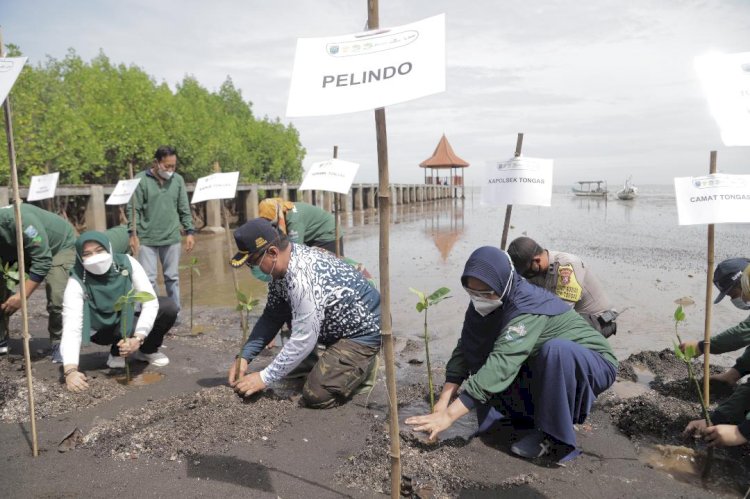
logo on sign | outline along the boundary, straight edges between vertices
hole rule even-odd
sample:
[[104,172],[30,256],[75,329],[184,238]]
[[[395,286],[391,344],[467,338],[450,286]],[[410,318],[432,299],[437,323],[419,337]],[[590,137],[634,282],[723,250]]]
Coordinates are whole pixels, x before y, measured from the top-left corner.
[[402,47],[411,44],[419,38],[419,32],[415,30],[408,30],[401,32],[394,32],[386,31],[385,33],[381,31],[374,34],[364,34],[357,38],[366,38],[366,40],[354,40],[327,44],[326,50],[329,55],[340,57],[355,55],[369,54]]
[[693,178],[693,186],[698,189],[730,187],[745,187],[745,182],[738,178],[716,177],[709,176],[707,177]]
[[339,50],[339,46],[337,45],[332,45],[328,47],[328,50],[329,54],[334,55],[338,54]]

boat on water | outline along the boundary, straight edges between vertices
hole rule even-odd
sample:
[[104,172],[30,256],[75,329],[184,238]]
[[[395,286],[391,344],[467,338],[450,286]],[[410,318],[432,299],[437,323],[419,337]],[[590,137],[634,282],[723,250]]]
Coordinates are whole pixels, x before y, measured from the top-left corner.
[[628,177],[625,182],[623,188],[616,193],[618,199],[623,200],[631,200],[636,197],[638,192],[638,188],[633,185],[631,181],[631,177]]
[[575,182],[579,185],[572,187],[572,191],[576,196],[593,197],[606,197],[608,192],[606,181],[602,180],[596,180],[592,181],[581,181]]

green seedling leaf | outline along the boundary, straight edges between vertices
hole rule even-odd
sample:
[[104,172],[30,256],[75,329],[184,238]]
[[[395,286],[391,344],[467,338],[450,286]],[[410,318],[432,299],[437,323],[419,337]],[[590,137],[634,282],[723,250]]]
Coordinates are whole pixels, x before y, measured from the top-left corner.
[[685,354],[680,348],[679,344],[675,342],[674,345],[674,352],[677,358],[684,361],[686,360]]
[[143,303],[151,301],[155,299],[155,296],[150,293],[146,292],[138,292],[134,294],[132,298],[134,302],[138,302]]
[[200,270],[197,268],[193,268],[192,270],[196,275],[200,276]]
[[236,297],[238,301],[242,303],[246,303],[248,300],[247,296],[243,293],[239,291],[236,292]]
[[409,290],[413,293],[417,295],[419,297],[420,301],[424,301],[425,299],[425,295],[424,293],[420,291],[410,287]]
[[691,345],[687,345],[684,352],[686,359],[686,360],[690,361],[698,356],[698,352],[695,346]]
[[417,312],[421,312],[423,311],[427,308],[425,304],[423,302],[419,302],[416,304],[416,308]]
[[675,322],[680,322],[685,320],[686,316],[683,309],[682,305],[679,305],[675,311],[674,314],[674,318]]
[[427,299],[430,302],[434,302],[436,303],[445,298],[450,291],[447,287],[441,287],[428,296]]
[[191,259],[190,264],[191,266],[195,266],[198,262],[198,258],[194,256]]

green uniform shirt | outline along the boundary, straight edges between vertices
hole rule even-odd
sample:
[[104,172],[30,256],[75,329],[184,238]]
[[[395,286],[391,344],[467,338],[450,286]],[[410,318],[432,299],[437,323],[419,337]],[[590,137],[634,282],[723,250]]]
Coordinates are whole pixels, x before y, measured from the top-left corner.
[[[287,235],[290,241],[301,244],[309,245],[314,242],[326,242],[335,241],[335,220],[333,215],[320,208],[304,202],[294,202],[294,208],[286,212],[285,216],[287,231]],[[343,233],[340,230],[340,237]]]
[[[737,350],[741,348],[750,346],[750,315],[744,320],[737,325],[727,329],[716,336],[711,338],[710,349],[710,353],[721,354]],[[734,368],[739,371],[742,376],[750,374],[750,349],[746,349],[742,356],[737,359]],[[700,342],[700,349],[703,353],[703,342]]]
[[[55,214],[24,202],[21,206],[21,214],[23,226],[23,242],[25,263],[30,279],[36,282],[42,282],[51,268],[53,256],[62,250],[75,248],[76,235],[74,227],[61,217]],[[17,261],[18,257],[16,243],[16,227],[14,209],[12,205],[0,208],[0,258],[4,263]]]
[[[137,174],[136,178],[141,180],[128,205],[128,213],[132,213],[132,207],[135,202],[137,225],[137,234],[142,245],[151,246],[166,246],[181,242],[181,227],[191,234],[194,230],[191,211],[188,199],[186,186],[183,177],[175,172],[172,177],[161,184],[153,175],[149,169]],[[132,230],[132,219],[128,227]]]
[[750,384],[744,383],[736,388],[730,397],[720,405],[711,413],[711,419],[713,424],[726,424],[737,425],[739,430],[746,439],[750,440]]
[[460,341],[446,367],[446,376],[450,379],[468,379],[465,385],[465,389],[469,395],[483,404],[493,395],[504,391],[515,379],[523,363],[529,358],[537,354],[540,348],[546,341],[557,338],[570,340],[582,346],[599,353],[617,369],[618,362],[608,342],[599,332],[595,330],[573,309],[568,312],[555,316],[528,314],[522,314],[512,319],[496,340],[493,349],[482,367],[473,375],[469,377],[469,370],[463,357]]

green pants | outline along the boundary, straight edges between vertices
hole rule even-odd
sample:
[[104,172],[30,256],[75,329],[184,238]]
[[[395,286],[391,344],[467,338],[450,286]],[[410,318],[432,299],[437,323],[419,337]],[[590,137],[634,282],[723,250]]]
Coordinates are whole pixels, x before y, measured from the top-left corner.
[[[52,265],[45,279],[47,306],[46,308],[49,316],[48,325],[49,338],[52,343],[60,343],[62,332],[62,311],[64,291],[68,281],[69,273],[75,263],[76,253],[74,248],[68,248],[62,250],[52,257]],[[0,320],[0,341],[6,339],[8,334],[5,320]],[[0,285],[5,286],[3,281]]]
[[370,371],[376,364],[376,358],[379,348],[362,344],[346,339],[341,339],[326,349],[308,376],[303,389],[303,400],[308,407],[315,408],[330,408],[345,402],[367,378]]

